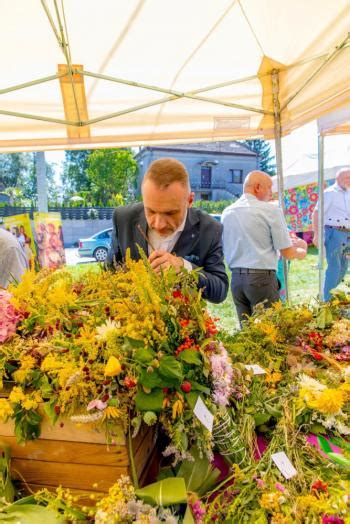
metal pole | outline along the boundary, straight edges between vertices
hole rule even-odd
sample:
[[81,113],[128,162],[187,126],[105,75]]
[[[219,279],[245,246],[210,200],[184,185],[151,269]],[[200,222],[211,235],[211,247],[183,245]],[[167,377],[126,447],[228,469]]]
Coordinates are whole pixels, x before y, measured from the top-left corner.
[[[279,205],[285,214],[284,191],[283,171],[282,162],[281,128],[281,115],[279,97],[279,74],[278,70],[273,70],[271,75],[272,85],[273,105],[274,123],[275,143],[276,159]],[[283,258],[283,270],[285,283],[286,301],[288,304],[290,299],[289,293],[288,270],[287,260]]]
[[47,185],[45,153],[43,152],[36,152],[35,155],[36,172],[37,182],[38,207],[39,212],[47,213],[48,211]]
[[319,274],[319,300],[322,302],[324,299],[324,229],[324,191],[323,193],[324,185],[324,138],[320,133],[318,136],[318,190],[319,194],[318,201],[318,243],[319,241],[318,250],[318,262],[317,266]]

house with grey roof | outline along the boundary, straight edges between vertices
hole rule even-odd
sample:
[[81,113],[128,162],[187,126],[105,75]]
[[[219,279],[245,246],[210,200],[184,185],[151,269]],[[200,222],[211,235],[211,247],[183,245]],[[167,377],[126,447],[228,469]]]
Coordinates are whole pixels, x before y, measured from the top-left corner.
[[191,189],[195,192],[196,200],[226,200],[242,194],[243,184],[246,175],[251,171],[258,168],[259,158],[257,154],[244,145],[235,141],[226,142],[219,142],[173,145],[142,147],[135,157],[139,167],[138,190],[140,190],[142,179],[150,164],[155,160],[166,157],[174,157],[185,165],[190,177]]

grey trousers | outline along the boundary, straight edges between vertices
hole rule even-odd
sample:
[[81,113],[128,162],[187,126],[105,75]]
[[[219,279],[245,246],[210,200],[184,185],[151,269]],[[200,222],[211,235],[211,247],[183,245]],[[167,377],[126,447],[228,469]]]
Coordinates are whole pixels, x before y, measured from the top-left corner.
[[279,301],[279,290],[278,281],[276,276],[276,272],[266,270],[265,272],[257,273],[241,273],[233,271],[232,273],[231,288],[233,299],[237,312],[240,324],[248,317],[252,315],[255,306],[260,303],[264,302],[265,306],[268,307],[273,303]]

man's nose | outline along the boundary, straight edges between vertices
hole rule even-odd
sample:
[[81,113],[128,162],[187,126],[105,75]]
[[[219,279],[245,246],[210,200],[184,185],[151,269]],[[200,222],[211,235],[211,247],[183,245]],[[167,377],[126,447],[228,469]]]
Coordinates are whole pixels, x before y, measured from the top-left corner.
[[153,218],[153,223],[152,225],[153,229],[157,230],[161,230],[166,226],[166,222],[164,218],[161,214],[155,214]]

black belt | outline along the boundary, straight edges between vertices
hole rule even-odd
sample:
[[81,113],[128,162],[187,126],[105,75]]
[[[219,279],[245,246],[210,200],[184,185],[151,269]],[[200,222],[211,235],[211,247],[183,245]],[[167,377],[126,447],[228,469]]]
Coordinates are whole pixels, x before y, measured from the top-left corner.
[[337,226],[325,225],[326,228],[330,228],[342,231],[348,233],[350,232],[350,228],[346,228],[345,226]]
[[249,274],[254,274],[252,273],[259,274],[272,274],[276,273],[276,270],[268,269],[262,269],[244,268],[233,268],[231,269],[232,273]]

